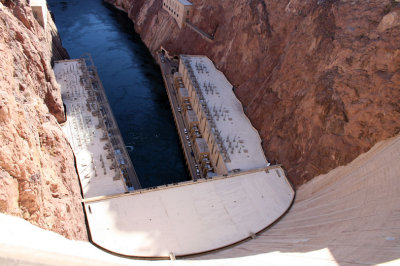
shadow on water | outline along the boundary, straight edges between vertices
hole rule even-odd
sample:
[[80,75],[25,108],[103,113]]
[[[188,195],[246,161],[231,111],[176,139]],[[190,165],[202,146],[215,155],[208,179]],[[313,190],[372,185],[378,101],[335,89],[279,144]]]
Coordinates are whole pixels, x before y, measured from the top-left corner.
[[126,145],[134,147],[128,152],[138,174],[143,187],[148,187],[187,180],[189,178],[169,104],[159,67],[142,41],[140,37],[134,30],[134,25],[124,12],[118,10],[108,4],[101,1],[61,1],[49,0],[48,4],[56,19],[56,23],[64,44],[72,58],[78,58],[85,53],[90,52],[106,91],[107,95]]

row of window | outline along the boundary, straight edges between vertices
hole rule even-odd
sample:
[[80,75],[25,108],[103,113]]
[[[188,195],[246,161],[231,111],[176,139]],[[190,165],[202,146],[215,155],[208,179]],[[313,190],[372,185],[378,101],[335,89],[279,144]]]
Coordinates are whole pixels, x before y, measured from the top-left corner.
[[196,112],[197,110],[196,115],[198,116],[199,122],[199,129],[200,127],[203,134],[203,137],[208,136],[206,140],[206,142],[213,148],[210,150],[210,154],[211,158],[210,159],[214,157],[214,153],[216,155],[216,159],[215,168],[217,168],[218,167],[221,155],[217,152],[219,151],[218,144],[216,143],[212,132],[208,125],[206,115],[202,112],[201,105],[198,98],[193,86],[190,81],[190,79],[187,71],[183,71],[183,79],[186,81],[183,83],[190,84],[187,87],[191,99],[194,99],[194,105],[197,105]]
[[[163,3],[163,6],[166,8],[172,13],[176,16],[179,17],[179,16],[178,12],[175,12],[175,10],[165,3]],[[191,11],[187,10],[187,16],[189,16],[189,12]]]
[[[197,113],[200,119],[200,128],[202,128],[203,134],[206,134],[205,130],[209,131],[208,134],[207,142],[212,146],[211,154],[217,154],[218,150],[217,146],[215,145],[214,138],[211,138],[212,131],[207,130],[207,120],[205,115],[201,110],[201,105],[197,96],[197,95],[194,90],[193,86],[189,86],[190,88],[190,97],[194,100],[194,104],[197,105]],[[186,81],[190,84],[190,82],[186,72],[184,72],[184,77]],[[217,160],[216,167],[218,164],[219,156],[217,156]],[[203,124],[204,121],[204,126]]]
[[167,8],[168,8],[168,9],[171,13],[172,15],[172,13],[178,18],[179,18],[179,14],[177,13],[173,10],[167,5],[165,4],[167,3],[162,4]]

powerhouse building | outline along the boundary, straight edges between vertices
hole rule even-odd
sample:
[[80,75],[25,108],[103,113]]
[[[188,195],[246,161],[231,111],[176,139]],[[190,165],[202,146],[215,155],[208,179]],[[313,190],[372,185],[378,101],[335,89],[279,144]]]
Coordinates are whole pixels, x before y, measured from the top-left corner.
[[186,0],[163,0],[163,9],[167,11],[176,21],[179,27],[182,28],[182,27],[187,19],[189,19],[192,14],[193,4]]
[[263,152],[259,135],[245,115],[241,104],[233,92],[233,88],[222,72],[216,69],[211,60],[205,56],[198,56],[180,55],[179,72],[174,74],[174,83],[182,113],[188,129],[193,146],[194,155],[198,161],[204,176],[223,175],[232,173],[267,167],[268,163]]

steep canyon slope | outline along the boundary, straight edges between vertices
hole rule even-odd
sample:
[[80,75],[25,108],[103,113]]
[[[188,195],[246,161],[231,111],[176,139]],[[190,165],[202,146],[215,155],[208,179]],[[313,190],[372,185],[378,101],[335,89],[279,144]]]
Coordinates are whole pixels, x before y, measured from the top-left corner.
[[51,65],[52,60],[62,59],[68,55],[62,46],[55,25],[48,13],[48,23],[45,28],[37,22],[27,1],[0,1],[0,158],[0,212],[22,217],[32,223],[45,229],[54,231],[68,238],[82,240],[87,238],[78,179],[74,164],[74,156],[68,142],[64,136],[59,124],[65,121],[64,110],[59,86],[56,81]]
[[377,142],[400,133],[400,2],[392,0],[340,0],[284,0],[231,0],[227,1],[193,0],[194,14],[190,21],[204,31],[215,36],[214,42],[208,42],[188,27],[179,29],[175,20],[162,9],[162,0],[106,0],[116,7],[125,11],[135,23],[135,28],[153,54],[162,46],[173,54],[204,54],[211,58],[234,85],[235,92],[244,105],[245,111],[261,135],[265,152],[269,161],[281,163],[288,171],[289,178],[297,185],[338,166],[346,164],[370,148]]

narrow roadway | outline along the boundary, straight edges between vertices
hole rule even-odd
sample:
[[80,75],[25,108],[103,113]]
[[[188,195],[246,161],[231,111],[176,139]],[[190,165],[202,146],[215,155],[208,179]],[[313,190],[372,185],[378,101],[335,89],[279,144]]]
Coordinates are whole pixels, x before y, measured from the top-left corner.
[[195,164],[197,163],[193,155],[193,151],[192,147],[189,147],[186,139],[185,138],[184,128],[188,128],[185,124],[182,113],[178,111],[178,101],[173,81],[173,74],[170,73],[173,68],[177,69],[178,65],[165,57],[160,53],[158,53],[159,62],[168,96],[179,136],[182,144],[185,155],[186,161],[188,165],[189,171],[193,180],[195,180],[202,177],[200,172],[200,177],[196,173],[196,169]]
[[[110,133],[111,131],[112,135],[109,138],[115,153],[115,150],[119,149],[124,160],[124,165],[120,165],[122,171],[125,170],[127,175],[120,178],[128,178],[129,180],[125,179],[128,186],[132,186],[136,190],[142,188],[137,174],[131,161],[128,153],[123,139],[117,123],[106,95],[105,90],[95,67],[92,59],[90,55],[85,60],[87,68],[93,71],[93,76],[89,76],[92,82],[91,83],[97,84],[97,89],[92,88],[97,96],[97,100],[99,105],[103,108],[105,116],[104,117],[99,109],[99,115],[108,120],[109,128],[104,123],[105,129]],[[115,158],[117,163],[119,158]]]

